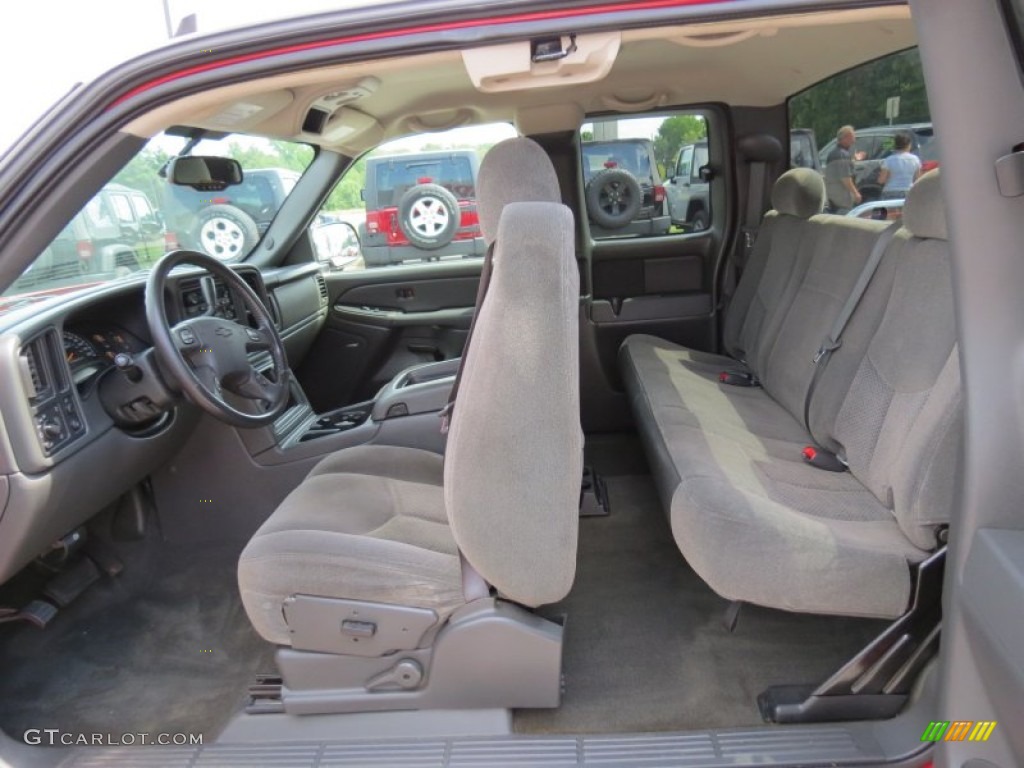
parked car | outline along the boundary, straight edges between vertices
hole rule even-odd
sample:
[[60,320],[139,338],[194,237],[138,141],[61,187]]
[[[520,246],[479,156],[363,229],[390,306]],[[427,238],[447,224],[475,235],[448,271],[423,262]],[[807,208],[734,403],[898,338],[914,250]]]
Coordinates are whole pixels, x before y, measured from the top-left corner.
[[662,184],[651,141],[646,139],[616,139],[612,140],[594,140],[581,142],[586,208],[592,234],[595,238],[615,236],[665,234],[670,230],[671,222],[667,209],[665,188]]
[[[851,150],[853,157],[855,182],[864,202],[880,199],[882,186],[878,181],[883,159],[893,152],[895,136],[902,132],[908,133],[912,140],[910,151],[922,159],[922,173],[938,166],[938,156],[929,150],[929,145],[935,140],[932,122],[885,126],[878,126],[856,129],[856,140]],[[833,139],[819,152],[819,162],[822,170],[826,167],[829,154],[835,149],[837,140]]]
[[253,249],[269,226],[281,205],[300,177],[299,173],[284,168],[245,169],[241,184],[227,186],[223,191],[210,192],[172,184],[165,185],[164,208],[168,230],[173,232],[181,246],[196,249],[222,260],[229,261],[243,257]]
[[474,150],[449,150],[369,157],[366,162],[366,185],[362,192],[366,213],[363,255],[367,267],[414,261],[434,261],[447,256],[483,256],[487,248],[481,236],[475,203],[478,159]]
[[[676,163],[666,189],[669,210],[673,224],[689,231],[699,231],[707,228],[710,221],[710,184],[705,166],[709,163],[708,141],[704,139],[681,147]],[[790,130],[790,167],[803,167],[820,170],[817,147],[814,132],[809,129],[794,128]]]
[[674,168],[666,188],[668,209],[672,224],[691,231],[699,231],[708,228],[710,220],[710,184],[706,172],[702,172],[709,162],[708,140],[702,140],[694,143],[685,145],[681,148]]
[[43,284],[51,287],[57,284],[80,281],[86,276],[121,276],[140,269],[143,265],[151,263],[176,244],[173,238],[166,239],[162,218],[145,193],[117,183],[108,183],[69,223],[16,283],[16,287],[28,289]]
[[876,200],[860,204],[845,214],[847,217],[889,221],[893,221],[902,218],[902,212],[905,200],[900,199],[892,200]]
[[794,128],[790,130],[790,168],[802,167],[820,171],[821,167],[815,134],[812,129]]

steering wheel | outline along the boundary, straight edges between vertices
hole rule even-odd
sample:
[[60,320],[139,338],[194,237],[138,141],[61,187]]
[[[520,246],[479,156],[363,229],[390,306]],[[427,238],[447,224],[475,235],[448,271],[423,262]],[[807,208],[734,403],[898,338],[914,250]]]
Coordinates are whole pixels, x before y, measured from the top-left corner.
[[[285,410],[289,399],[291,374],[287,364],[285,348],[268,311],[252,289],[234,270],[210,256],[193,251],[179,250],[167,254],[159,260],[149,275],[145,297],[146,316],[157,357],[164,371],[191,401],[221,421],[237,427],[252,428],[269,424]],[[223,281],[227,287],[241,297],[258,325],[254,328],[213,315],[217,305],[216,290],[211,279],[201,279],[200,284],[208,309],[203,315],[184,320],[171,327],[166,313],[167,279],[171,270],[182,264],[197,266]],[[249,352],[265,350],[271,357],[276,375],[273,382],[256,369],[249,360]],[[230,404],[224,397],[225,390],[255,403],[252,411],[242,410]]]

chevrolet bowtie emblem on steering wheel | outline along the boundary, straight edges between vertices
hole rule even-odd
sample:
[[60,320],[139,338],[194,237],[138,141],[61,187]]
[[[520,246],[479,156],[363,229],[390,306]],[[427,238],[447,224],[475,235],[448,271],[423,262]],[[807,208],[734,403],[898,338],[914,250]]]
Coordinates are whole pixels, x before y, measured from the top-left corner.
[[224,326],[220,326],[215,330],[215,334],[222,337],[226,338],[231,336],[233,332],[230,328]]

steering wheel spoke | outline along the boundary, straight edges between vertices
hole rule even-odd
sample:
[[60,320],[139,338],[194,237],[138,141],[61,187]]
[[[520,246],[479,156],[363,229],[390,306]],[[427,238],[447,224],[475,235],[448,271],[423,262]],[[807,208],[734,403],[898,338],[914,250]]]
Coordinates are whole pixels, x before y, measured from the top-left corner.
[[245,336],[246,340],[246,348],[248,352],[267,351],[271,349],[274,343],[274,333],[265,327],[253,328],[246,326],[240,326],[242,332]]
[[194,320],[190,319],[177,324],[170,329],[171,338],[176,349],[184,356],[189,357],[198,352],[203,348],[196,329],[196,324]]
[[240,377],[226,385],[234,393],[247,399],[263,403],[268,406],[274,402],[278,395],[279,385],[269,379],[260,371],[250,367],[247,375]]
[[218,397],[222,397],[222,384],[216,370],[212,366],[199,364],[193,367],[196,378],[200,381],[205,388]]

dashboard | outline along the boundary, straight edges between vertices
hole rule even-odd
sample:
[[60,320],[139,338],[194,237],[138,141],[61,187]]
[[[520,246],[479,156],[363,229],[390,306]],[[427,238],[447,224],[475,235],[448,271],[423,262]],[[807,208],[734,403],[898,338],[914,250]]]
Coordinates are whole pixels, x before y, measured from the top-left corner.
[[95,374],[101,372],[113,363],[118,354],[134,355],[145,350],[149,345],[130,332],[115,326],[99,327],[76,327],[73,331],[66,326],[62,332],[62,342],[65,359],[69,366],[73,380],[76,385],[87,381]]
[[[0,584],[55,541],[102,510],[135,485],[172,461],[199,423],[200,410],[164,386],[165,404],[146,411],[146,382],[134,391],[123,359],[114,361],[123,354],[160,379],[165,379],[155,359],[145,308],[145,282],[139,279],[100,286],[36,305],[20,307],[0,317],[0,407],[3,430],[0,434]],[[267,306],[283,339],[290,364],[297,365],[327,319],[327,291],[317,264],[307,264],[266,272],[244,265],[234,268]],[[246,325],[252,321],[243,301],[221,282],[197,270],[173,271],[166,285],[165,303],[170,325],[207,313]],[[118,417],[119,409],[141,403],[140,418],[132,424]],[[126,393],[119,401],[111,393]]]

